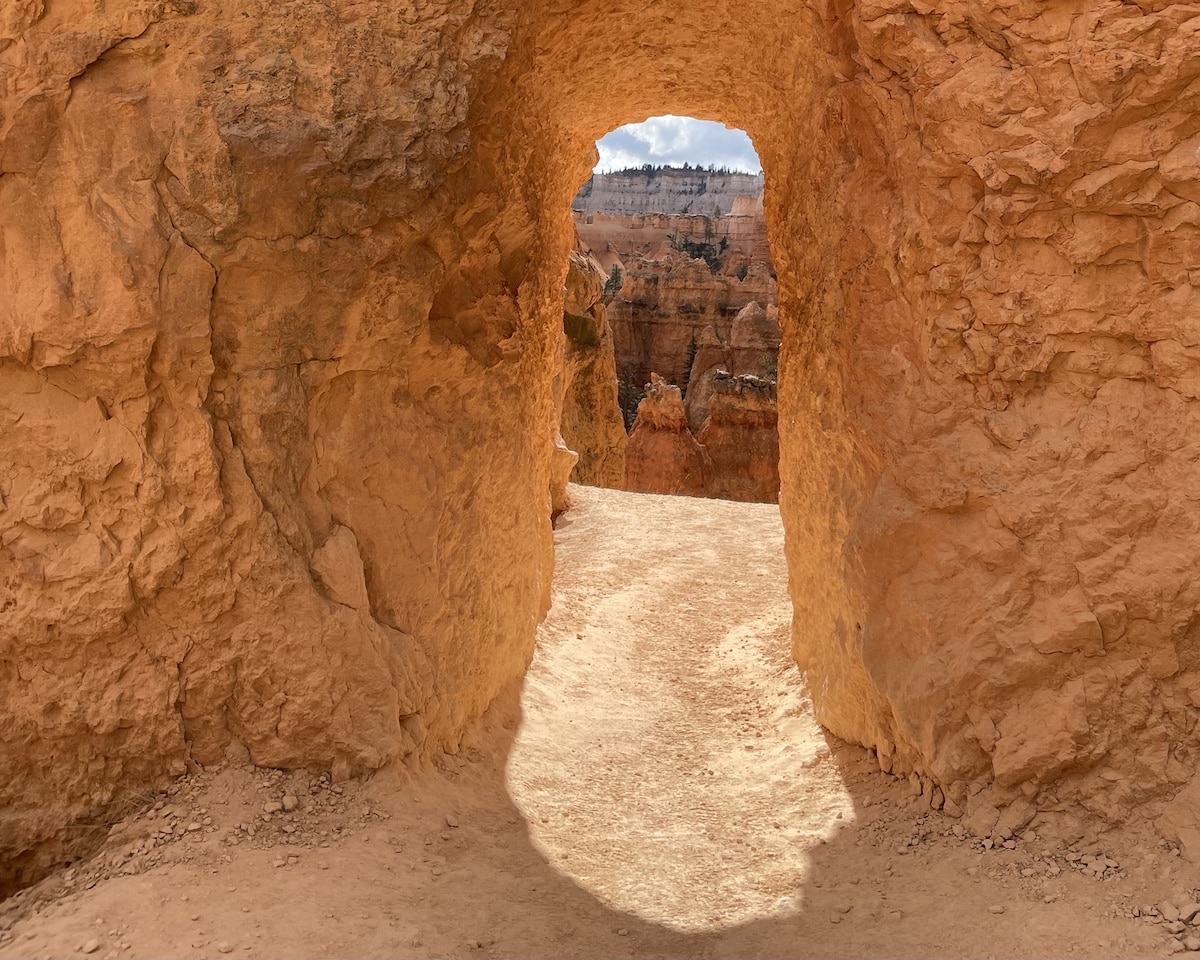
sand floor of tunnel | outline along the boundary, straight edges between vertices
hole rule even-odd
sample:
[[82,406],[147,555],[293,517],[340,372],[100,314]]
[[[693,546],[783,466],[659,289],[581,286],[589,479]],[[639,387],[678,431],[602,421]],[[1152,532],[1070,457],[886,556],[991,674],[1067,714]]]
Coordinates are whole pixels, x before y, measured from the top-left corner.
[[[289,956],[460,957],[1156,956],[1171,945],[1160,926],[1129,918],[1134,906],[1196,889],[1200,877],[1143,830],[1087,836],[1074,850],[1101,849],[1122,865],[1120,875],[1097,881],[1073,868],[1067,845],[1030,834],[1013,850],[985,851],[915,799],[907,783],[880,773],[865,752],[826,736],[814,722],[803,680],[789,658],[789,606],[778,510],[774,506],[628,494],[577,487],[556,534],[558,562],[552,611],[540,629],[537,655],[524,684],[501,698],[459,753],[417,770],[389,769],[364,782],[336,784],[309,774],[258,770],[237,762],[192,774],[146,811],[118,824],[99,853],[0,906],[0,957],[108,956],[121,957]],[[264,810],[291,794],[299,801],[294,812]]]

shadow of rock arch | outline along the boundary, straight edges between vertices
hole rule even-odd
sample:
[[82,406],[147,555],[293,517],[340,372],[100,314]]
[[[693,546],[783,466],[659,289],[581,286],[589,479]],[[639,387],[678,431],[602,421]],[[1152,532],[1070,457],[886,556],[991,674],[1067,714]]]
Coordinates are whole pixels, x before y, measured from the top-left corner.
[[[768,178],[765,206],[779,281],[784,342],[780,373],[781,468],[799,656],[828,729],[874,748],[886,769],[919,774],[960,810],[1053,797],[1115,818],[1193,776],[1197,520],[1183,490],[1200,458],[1194,385],[1194,135],[1179,97],[1200,70],[1185,29],[1168,7],[1112,12],[1099,1],[1044,19],[1030,7],[923,14],[862,3],[745,2],[685,16],[669,4],[549,2],[411,6],[300,2],[240,12],[175,3],[99,12],[80,2],[25,7],[4,21],[0,57],[17,82],[5,93],[0,161],[6,289],[0,310],[5,515],[0,520],[3,728],[0,855],[24,875],[63,853],[68,822],[102,824],[136,789],[241,745],[258,763],[364,772],[401,756],[455,749],[463,730],[526,664],[551,577],[548,412],[572,194],[589,167],[593,139],[622,122],[665,111],[733,123],[753,136]],[[1155,71],[1117,75],[1103,66],[1128,45],[1123,16],[1138,18]],[[1149,108],[1165,132],[1138,126]]]

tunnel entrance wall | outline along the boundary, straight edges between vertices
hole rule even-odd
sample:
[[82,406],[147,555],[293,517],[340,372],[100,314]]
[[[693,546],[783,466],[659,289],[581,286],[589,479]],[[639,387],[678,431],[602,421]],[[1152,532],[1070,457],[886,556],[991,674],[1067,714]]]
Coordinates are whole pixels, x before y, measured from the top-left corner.
[[923,775],[953,810],[1052,794],[1114,818],[1190,779],[1195,763],[1197,552],[1197,287],[1197,31],[1178,5],[1011,4],[991,15],[970,4],[720,3],[701,20],[642,3],[346,4],[135,3],[105,14],[84,3],[22,4],[0,16],[0,64],[7,69],[0,148],[0,460],[0,858],[15,883],[61,857],[143,788],[232,752],[265,764],[364,772],[395,758],[455,748],[462,730],[527,663],[552,572],[549,496],[570,198],[587,173],[592,139],[621,123],[666,111],[722,120],[750,132],[769,176],[765,204],[779,281],[781,471],[797,655],[831,731],[877,749],[886,768]]

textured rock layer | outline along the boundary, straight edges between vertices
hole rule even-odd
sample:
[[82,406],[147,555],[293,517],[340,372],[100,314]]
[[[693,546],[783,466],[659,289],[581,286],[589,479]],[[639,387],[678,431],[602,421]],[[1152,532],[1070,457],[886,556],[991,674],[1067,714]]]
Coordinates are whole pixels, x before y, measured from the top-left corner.
[[261,763],[363,771],[409,753],[456,748],[462,729],[526,663],[551,576],[550,485],[571,199],[591,163],[593,139],[624,122],[663,112],[719,118],[752,134],[767,176],[764,206],[779,278],[781,478],[799,661],[808,670],[819,717],[837,734],[876,747],[885,766],[930,777],[954,809],[1005,801],[1080,802],[1112,818],[1191,779],[1198,759],[1200,440],[1200,32],[1195,8],[1166,2],[982,3],[721,1],[701,17],[680,18],[673,4],[331,0],[226,3],[32,1],[0,10],[0,856],[10,879],[30,875],[128,796],[239,742]]

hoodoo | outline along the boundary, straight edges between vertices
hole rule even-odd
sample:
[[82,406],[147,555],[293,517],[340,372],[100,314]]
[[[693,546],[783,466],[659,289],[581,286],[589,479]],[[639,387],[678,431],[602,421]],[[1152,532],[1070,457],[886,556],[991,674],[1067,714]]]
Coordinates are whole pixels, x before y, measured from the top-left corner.
[[[562,462],[565,337],[601,331],[590,305],[564,326],[564,283],[575,236],[570,204],[594,163],[594,140],[620,124],[664,112],[719,119],[751,134],[764,166],[763,210],[779,292],[778,466],[796,659],[808,675],[817,717],[831,733],[872,749],[884,769],[911,776],[932,806],[1016,830],[1041,807],[1076,807],[1111,820],[1154,811],[1193,781],[1200,752],[1200,514],[1195,495],[1200,454],[1200,32],[1194,7],[1164,2],[1013,3],[742,0],[681,17],[675,4],[333,0],[270,2],[23,0],[0,8],[0,716],[0,892],[30,880],[146,790],[231,754],[268,766],[363,774],[395,760],[456,751],[464,732],[528,665],[553,572],[551,488]],[[747,396],[746,380],[709,398],[710,429]],[[661,277],[659,291],[686,291],[695,257]],[[1168,807],[1164,827],[1195,829]],[[621,314],[607,316],[620,354]]]

